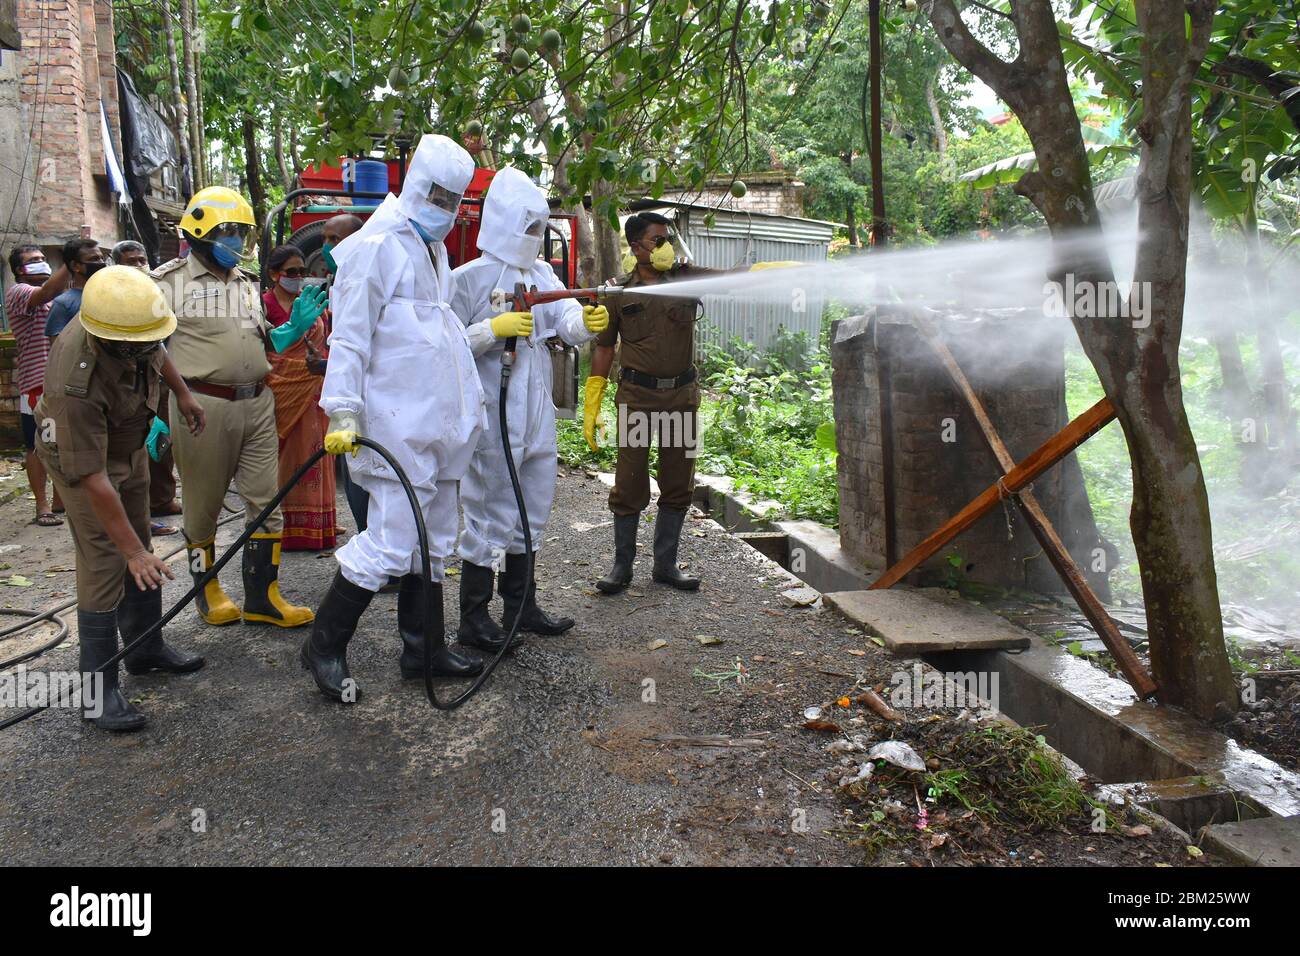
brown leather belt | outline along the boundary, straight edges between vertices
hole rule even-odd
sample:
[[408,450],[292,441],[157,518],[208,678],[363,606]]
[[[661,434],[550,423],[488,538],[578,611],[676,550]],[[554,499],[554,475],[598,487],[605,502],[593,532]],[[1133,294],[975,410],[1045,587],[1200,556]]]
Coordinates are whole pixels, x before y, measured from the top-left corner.
[[266,386],[262,382],[235,386],[230,386],[211,383],[202,380],[186,378],[185,382],[191,391],[230,401],[244,400],[254,398],[260,395]]

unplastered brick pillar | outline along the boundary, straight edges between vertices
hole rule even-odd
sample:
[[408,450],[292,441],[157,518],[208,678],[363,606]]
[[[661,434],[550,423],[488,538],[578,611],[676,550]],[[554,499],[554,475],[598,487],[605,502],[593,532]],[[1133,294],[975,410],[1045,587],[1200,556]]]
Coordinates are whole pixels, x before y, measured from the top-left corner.
[[18,109],[4,119],[22,130],[24,140],[30,139],[30,148],[24,147],[31,201],[20,203],[11,241],[34,238],[43,245],[54,245],[77,234],[82,225],[90,225],[94,237],[109,244],[120,237],[120,228],[106,177],[99,104],[104,100],[112,136],[117,124],[116,77],[113,71],[112,4],[97,0],[18,0],[18,21],[24,48],[15,54],[20,64]]
[[[881,310],[838,323],[833,336],[832,358],[841,509],[840,530],[842,548],[868,566],[882,566],[902,557],[995,481],[1002,473],[975,420],[932,347],[924,339],[904,309]],[[1014,459],[1021,460],[1066,424],[1063,328],[1032,312],[1002,312],[928,315],[966,375]],[[913,583],[969,582],[1055,593],[1065,589],[1014,501],[1010,498],[943,549],[913,576]],[[1109,596],[1104,574],[1091,572],[1098,547],[1111,556],[1114,550],[1099,537],[1075,457],[1070,456],[1036,480],[1032,490],[1072,554],[1103,597]]]

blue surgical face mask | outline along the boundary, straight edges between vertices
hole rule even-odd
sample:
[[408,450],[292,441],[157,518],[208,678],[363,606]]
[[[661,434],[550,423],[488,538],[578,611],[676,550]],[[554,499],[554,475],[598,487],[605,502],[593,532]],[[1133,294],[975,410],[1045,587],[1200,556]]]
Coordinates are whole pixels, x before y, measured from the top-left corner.
[[434,206],[427,206],[421,213],[421,220],[412,219],[411,221],[426,243],[441,241],[449,234],[455,222],[455,214]]
[[214,241],[211,247],[213,260],[219,266],[225,269],[234,269],[241,260],[242,244],[237,238],[231,238]]

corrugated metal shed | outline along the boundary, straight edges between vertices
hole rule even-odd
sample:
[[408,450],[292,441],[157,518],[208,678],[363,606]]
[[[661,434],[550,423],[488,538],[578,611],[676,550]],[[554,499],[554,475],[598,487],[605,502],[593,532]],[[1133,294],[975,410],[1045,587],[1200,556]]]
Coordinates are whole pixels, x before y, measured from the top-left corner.
[[[698,266],[733,270],[761,261],[825,262],[837,223],[751,212],[737,212],[679,202],[644,200],[631,205],[634,211],[655,210],[675,220],[675,227]],[[781,327],[793,332],[805,332],[813,344],[817,342],[825,301],[819,290],[803,290],[787,304],[753,302],[727,296],[706,296],[703,301],[703,316],[697,337],[697,349],[704,344],[726,345],[736,337],[761,350],[768,350]]]

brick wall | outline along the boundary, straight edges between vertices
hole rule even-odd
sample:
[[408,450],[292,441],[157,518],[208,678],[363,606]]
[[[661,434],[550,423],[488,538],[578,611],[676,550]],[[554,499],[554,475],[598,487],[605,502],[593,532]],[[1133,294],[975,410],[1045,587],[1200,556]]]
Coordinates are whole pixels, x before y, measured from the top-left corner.
[[[842,548],[866,565],[885,565],[887,521],[893,524],[896,559],[907,553],[1002,474],[976,423],[934,354],[902,310],[889,310],[836,323],[832,347],[834,403],[839,455],[840,529]],[[948,317],[938,322],[942,336],[970,381],[1014,459],[1021,460],[1066,423],[1063,341],[1059,329],[1045,328],[1040,316],[1001,313],[994,315]],[[955,576],[948,556],[961,557],[959,579],[1003,587],[1021,586],[1049,594],[1065,590],[1014,503],[1010,499],[956,539],[913,576],[915,583],[938,583]],[[1034,482],[1032,489],[1068,547],[1085,571],[1091,567],[1094,547],[1114,551],[1099,538],[1076,460],[1071,456]],[[881,435],[881,370],[892,424],[889,436],[895,499],[892,515],[886,513],[884,487],[886,450]],[[1109,595],[1104,576],[1090,575],[1091,584],[1104,596]]]
[[16,374],[17,348],[16,343],[11,334],[0,334],[0,450],[21,448],[22,442]]
[[28,209],[26,220],[15,223],[12,234],[0,237],[6,248],[15,241],[34,240],[50,247],[76,235],[83,224],[90,225],[94,237],[109,245],[121,237],[116,210],[107,186],[98,101],[103,97],[112,136],[117,134],[118,118],[111,4],[98,0],[18,0],[18,23],[23,39],[23,51],[14,55],[19,62],[17,108],[0,120],[21,130],[22,148],[17,161],[27,160],[26,174],[35,184],[30,204],[19,202],[19,216]]
[[728,210],[753,212],[801,218],[805,216],[803,197],[805,184],[786,174],[780,173],[765,173],[739,177],[747,183],[747,194],[738,200],[731,196],[729,181],[707,182],[701,190],[667,191],[662,198],[666,200],[689,202]]

